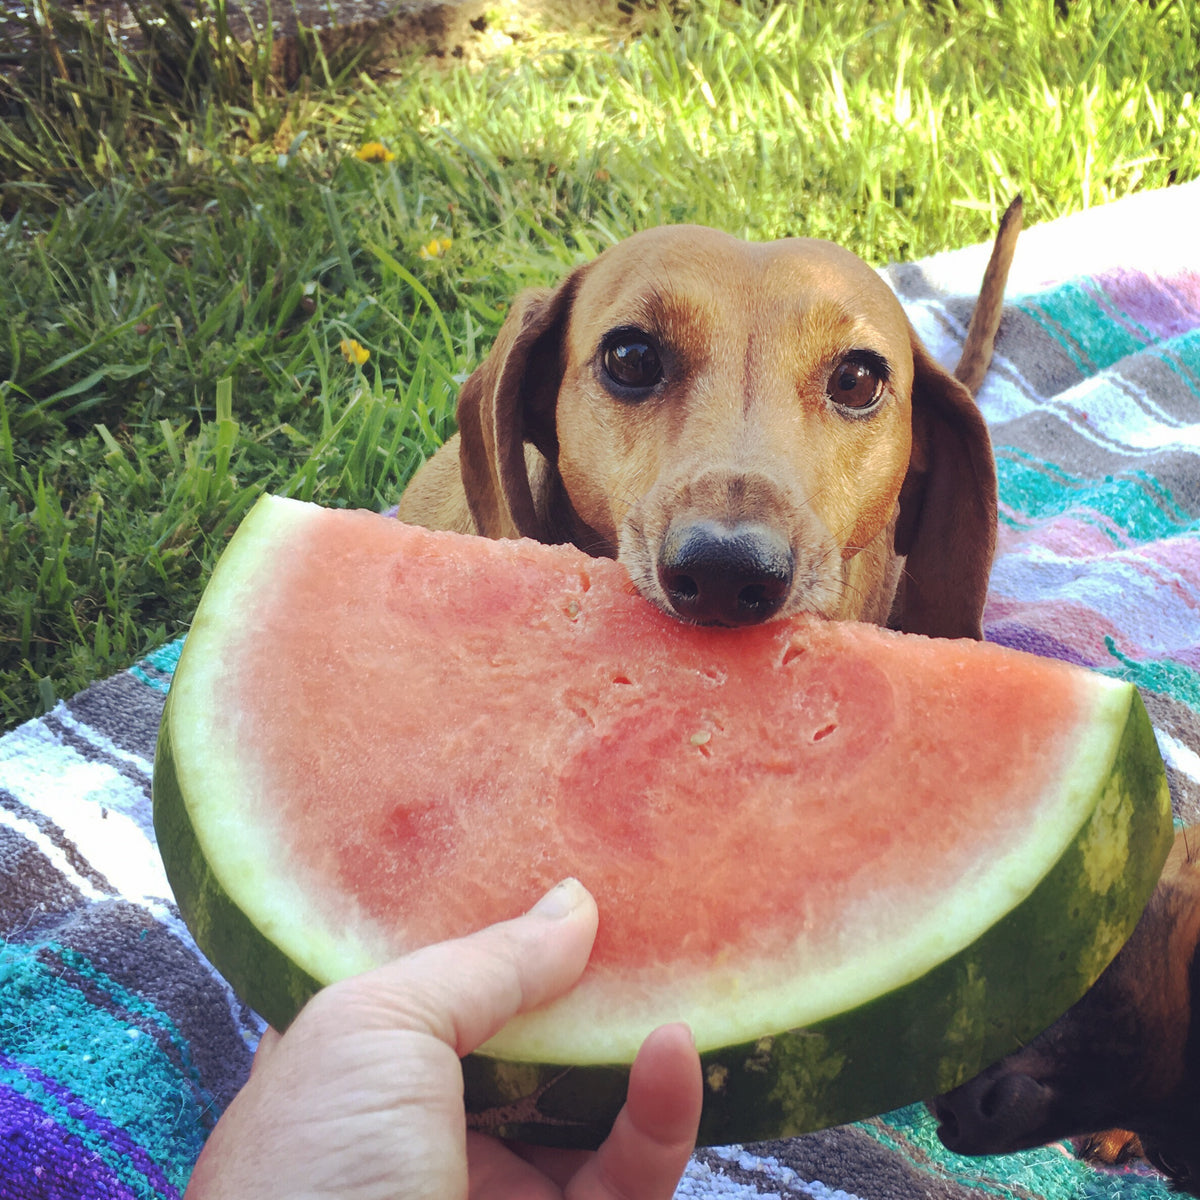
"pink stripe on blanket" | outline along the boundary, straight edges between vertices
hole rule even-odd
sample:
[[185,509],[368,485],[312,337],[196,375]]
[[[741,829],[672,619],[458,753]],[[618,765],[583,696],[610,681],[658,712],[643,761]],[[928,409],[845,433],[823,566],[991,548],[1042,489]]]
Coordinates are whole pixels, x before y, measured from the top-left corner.
[[1073,558],[1094,558],[1112,554],[1118,545],[1110,534],[1119,533],[1117,526],[1108,518],[1097,512],[1095,521],[1080,520],[1077,515],[1056,517],[1021,529],[1002,524],[998,530],[997,554],[1023,553],[1034,547],[1042,548],[1056,555]]
[[[1178,577],[1177,582],[1191,594],[1195,603],[1200,592],[1200,538],[1175,537],[1146,543],[1123,552],[1127,557],[1145,560],[1161,571]],[[1200,607],[1197,607],[1197,636],[1200,637]],[[1164,580],[1165,585],[1170,586],[1170,580]]]

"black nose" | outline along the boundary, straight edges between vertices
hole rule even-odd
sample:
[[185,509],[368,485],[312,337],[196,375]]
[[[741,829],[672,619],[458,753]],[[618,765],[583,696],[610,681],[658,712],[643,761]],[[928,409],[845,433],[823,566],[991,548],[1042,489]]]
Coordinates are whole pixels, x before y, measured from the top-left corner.
[[728,526],[715,521],[699,520],[671,524],[661,546],[658,564],[658,580],[671,606],[681,618],[696,623],[735,626],[764,622],[779,610],[790,591],[793,574],[793,557],[788,542],[771,528],[751,521]]
[[961,1154],[1003,1153],[1038,1143],[1036,1134],[1050,1116],[1053,1093],[1042,1083],[1022,1073],[985,1073],[952,1092],[937,1098],[932,1105],[939,1123],[938,1136],[948,1149]]

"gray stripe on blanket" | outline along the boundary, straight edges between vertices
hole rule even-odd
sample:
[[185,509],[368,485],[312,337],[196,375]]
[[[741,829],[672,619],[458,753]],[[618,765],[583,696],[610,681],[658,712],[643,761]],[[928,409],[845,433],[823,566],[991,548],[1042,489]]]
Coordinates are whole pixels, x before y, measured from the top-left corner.
[[76,910],[85,903],[82,894],[52,866],[33,842],[19,831],[6,826],[0,826],[0,936],[9,939],[19,938],[23,940],[36,935],[50,922],[63,913]]
[[[1085,378],[1085,374],[1059,341],[1022,308],[1005,306],[996,336],[995,349],[997,357],[990,370],[1028,397],[1054,395],[1073,387]],[[950,336],[961,343],[975,307],[975,297],[952,297],[940,304],[929,306],[928,311]]]
[[[1032,400],[1055,396],[1079,384],[1088,376],[1060,341],[1029,313],[1018,307],[1006,306],[996,335],[994,359],[989,373],[1016,391]],[[974,299],[948,300],[942,306],[932,306],[929,310],[952,336],[960,337],[960,326],[965,327],[974,308]]]
[[[29,807],[6,789],[0,789],[0,805],[20,821],[24,822],[41,834],[63,854],[71,868],[97,891],[114,896],[118,894],[117,889],[99,872],[91,864],[59,827],[41,813]],[[10,880],[4,879],[0,887],[1,898]],[[47,861],[46,868],[54,872],[53,866]]]
[[122,673],[105,681],[92,685],[71,699],[68,706],[75,718],[105,737],[121,749],[152,760],[164,701],[163,694],[147,687],[128,673]]
[[1200,389],[1200,381],[1182,372],[1181,367],[1164,356],[1165,352],[1160,348],[1128,357],[1120,363],[1120,374],[1145,395],[1152,398],[1153,411],[1157,410],[1166,414],[1170,421],[1181,425],[1194,424],[1196,417],[1197,393]]
[[1137,460],[1137,468],[1144,471],[1170,493],[1172,499],[1192,519],[1200,517],[1200,456],[1194,451],[1172,449],[1145,455]]
[[[746,1150],[756,1156],[773,1159],[796,1173],[799,1177],[852,1193],[861,1200],[965,1200],[978,1200],[978,1192],[924,1172],[906,1158],[887,1149],[858,1127],[845,1126],[800,1137],[747,1146]],[[761,1184],[766,1193],[777,1191],[779,1186],[765,1173],[748,1172],[744,1182]],[[720,1168],[733,1179],[733,1164],[722,1163]]]
[[1084,435],[1074,422],[1079,416],[1074,413],[1042,410],[1028,413],[1009,421],[997,422],[992,429],[992,443],[999,450],[1009,447],[1028,453],[1034,460],[1052,463],[1056,472],[1065,472],[1098,482],[1118,473],[1125,475],[1140,471],[1147,477],[1146,488],[1149,495],[1158,496],[1164,487],[1191,518],[1200,514],[1200,485],[1197,481],[1198,466],[1196,453],[1179,448],[1142,452],[1103,445]]
[[83,735],[64,723],[52,713],[42,718],[45,728],[86,761],[105,765],[135,784],[143,792],[147,791],[149,780],[147,771],[132,764],[125,759],[100,747]]
[[1035,402],[1044,402],[1044,397],[1053,397],[1077,385],[1087,377],[1085,372],[1070,355],[1060,341],[1054,337],[1036,320],[1022,309],[1010,307],[1005,309],[995,342],[995,357],[990,371],[1004,384]]

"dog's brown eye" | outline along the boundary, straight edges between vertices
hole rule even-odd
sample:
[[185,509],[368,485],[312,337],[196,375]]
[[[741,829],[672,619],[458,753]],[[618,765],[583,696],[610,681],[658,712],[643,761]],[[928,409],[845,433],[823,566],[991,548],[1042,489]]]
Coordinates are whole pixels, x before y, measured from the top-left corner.
[[602,356],[603,368],[608,377],[621,388],[647,389],[655,386],[662,378],[663,370],[658,350],[652,339],[639,332],[629,331],[609,338],[603,349]]
[[855,411],[862,411],[873,407],[881,397],[887,373],[883,364],[865,356],[854,356],[843,360],[832,373],[827,384],[827,392],[831,400],[840,407]]

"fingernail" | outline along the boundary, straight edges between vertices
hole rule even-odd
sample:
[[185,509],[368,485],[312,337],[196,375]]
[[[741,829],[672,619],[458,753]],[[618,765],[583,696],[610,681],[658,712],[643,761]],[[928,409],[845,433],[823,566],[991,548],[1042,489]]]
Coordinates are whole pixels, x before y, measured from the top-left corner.
[[552,888],[534,905],[530,912],[549,919],[560,919],[569,915],[579,904],[584,889],[577,879],[568,877]]

